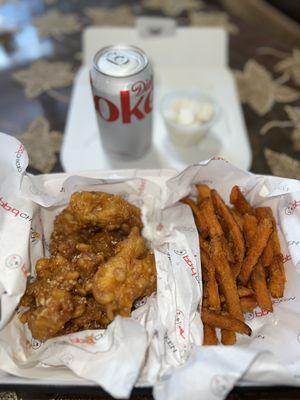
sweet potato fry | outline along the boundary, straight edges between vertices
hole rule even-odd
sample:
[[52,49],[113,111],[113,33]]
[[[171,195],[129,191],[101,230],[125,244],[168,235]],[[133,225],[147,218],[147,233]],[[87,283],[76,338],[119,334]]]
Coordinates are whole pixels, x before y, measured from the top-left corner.
[[214,204],[219,213],[225,221],[230,231],[230,233],[234,246],[234,252],[236,264],[241,265],[244,258],[245,250],[245,245],[243,236],[239,228],[232,215],[228,209],[224,202],[216,191],[212,190],[211,192],[213,201]]
[[209,241],[206,240],[200,236],[199,239],[200,247],[201,251],[203,251],[207,253],[208,255],[210,250],[210,245]]
[[244,297],[240,299],[242,309],[243,313],[252,312],[255,307],[256,309],[257,303],[257,302],[254,297]]
[[[284,292],[285,282],[286,281],[284,267],[282,259],[281,249],[278,234],[276,227],[276,222],[271,208],[267,207],[256,208],[256,211],[259,216],[263,216],[267,214],[272,221],[273,227],[273,232],[269,240],[272,245],[272,252],[273,258],[269,266],[269,289],[271,293],[272,297],[278,298],[283,296]],[[266,260],[267,256],[266,255],[264,260],[266,266],[269,261],[269,259]]]
[[251,329],[244,322],[243,313],[250,312],[258,305],[263,311],[273,312],[271,296],[282,297],[284,291],[285,275],[276,223],[270,207],[260,207],[256,209],[249,204],[237,186],[233,187],[230,197],[230,201],[235,208],[228,207],[218,193],[206,185],[196,185],[199,197],[198,205],[190,199],[182,199],[192,207],[196,220],[196,216],[206,223],[205,236],[199,234],[199,239],[201,251],[202,278],[204,285],[201,315],[204,327],[204,344],[218,344],[216,328],[221,329],[221,343],[225,345],[232,345],[236,343],[236,333],[251,335]]
[[254,291],[256,296],[257,302],[261,309],[267,311],[272,312],[273,310],[271,298],[270,293],[267,286],[265,270],[260,259],[259,259],[253,270],[251,277],[251,280]]
[[233,317],[230,315],[219,314],[215,312],[204,309],[202,309],[201,316],[203,323],[211,326],[232,331],[250,336],[251,334],[251,328],[242,321]]
[[285,277],[285,273],[281,255],[276,257],[275,256],[269,269],[269,289],[272,296],[272,297],[277,298],[283,297],[286,278]]
[[218,340],[216,334],[215,328],[204,323],[203,326],[203,331],[204,335],[203,340],[203,345],[216,345],[218,344]]
[[222,329],[221,332],[221,343],[224,345],[234,345],[236,342],[236,337],[235,332],[226,329]]
[[247,248],[249,248],[251,245],[252,241],[255,236],[257,229],[258,223],[257,219],[254,215],[246,214],[245,214],[243,220],[244,218],[244,235],[246,243]]
[[[267,245],[264,250],[262,254],[262,263],[264,267],[266,267],[270,266],[273,260],[274,254],[273,246],[274,240],[274,233],[273,233],[269,239]],[[271,218],[273,225],[274,232],[276,228],[276,224],[274,224],[274,220],[272,211],[270,207],[260,207],[255,210],[257,218],[260,220],[263,218]]]
[[253,209],[247,201],[244,196],[241,192],[238,186],[235,185],[232,189],[231,191],[230,198],[230,203],[234,205],[237,211],[242,215],[247,213],[253,215],[255,214]]
[[195,185],[198,192],[199,198],[199,203],[200,203],[206,198],[210,198],[211,196],[211,191],[209,187],[205,184],[197,184]]
[[231,248],[229,243],[224,236],[222,237],[221,238],[222,242],[223,250],[227,259],[230,263],[234,263],[235,261],[235,260],[232,248]]
[[272,218],[273,228],[274,229],[273,232],[272,236],[273,244],[273,257],[279,258],[282,259],[282,255],[280,243],[277,230],[276,227],[276,222],[274,218],[274,217]]
[[273,229],[271,220],[264,218],[258,224],[256,233],[250,246],[246,257],[243,262],[239,278],[242,284],[246,285],[250,278],[252,271],[263,251],[271,234]]
[[254,291],[251,289],[247,287],[242,286],[238,286],[238,293],[240,298],[245,297],[253,296],[254,295]]
[[261,256],[263,266],[265,267],[269,267],[272,263],[272,261],[274,257],[273,252],[273,247],[272,242],[269,238],[269,240],[262,254],[262,258]]
[[208,227],[210,238],[213,238],[224,235],[220,224],[214,210],[213,204],[210,198],[205,198],[201,203],[201,209],[202,209],[205,216],[207,225]]
[[243,230],[243,218],[241,214],[235,209],[230,209],[228,208],[232,215],[235,221],[239,227],[242,232]]
[[202,272],[201,270],[202,274],[202,280],[205,282],[209,281],[208,280],[208,275],[207,271],[202,264]]
[[200,234],[204,238],[208,236],[208,229],[205,217],[201,214],[203,214],[201,210],[199,209],[197,205],[192,199],[188,198],[185,198],[181,199],[181,202],[190,206],[194,216],[195,222]]
[[[240,299],[244,297],[252,297],[254,296],[254,292],[253,290],[246,287],[244,287],[240,286],[239,288],[238,286],[238,294]],[[220,299],[221,303],[223,303],[225,302],[225,298],[224,295],[220,295]]]
[[[272,303],[270,294],[268,290],[265,271],[260,258],[257,263],[254,267],[251,276],[251,280],[253,289],[255,293],[258,305],[264,310],[268,311],[272,311]],[[246,214],[244,217],[244,233],[246,240],[247,247],[249,247],[253,244],[255,239],[258,226],[256,217],[252,215]],[[252,307],[250,303],[249,308]],[[270,238],[268,242],[270,242]]]
[[221,308],[218,286],[216,279],[215,272],[215,268],[213,264],[212,260],[210,260],[206,252],[202,251],[204,252],[201,252],[201,262],[205,268],[207,272],[207,277],[208,279],[206,285],[205,284],[207,302],[208,308],[214,310],[219,311]]
[[264,218],[268,218],[273,219],[273,215],[272,210],[270,207],[257,207],[255,210],[255,214],[259,221],[260,220]]
[[234,278],[235,279],[237,279],[240,273],[241,267],[241,263],[234,263],[236,264],[231,264],[231,271]]
[[238,319],[243,320],[243,316],[240,304],[238,295],[236,282],[231,271],[229,264],[224,254],[220,238],[219,237],[211,239],[210,256],[216,269],[218,282],[225,297],[229,313],[233,316]]
[[275,227],[272,235],[273,243],[273,260],[269,268],[269,289],[273,297],[276,298],[282,297],[284,293],[285,282],[286,280],[284,267],[278,233],[276,229],[276,223],[273,217],[273,224]]

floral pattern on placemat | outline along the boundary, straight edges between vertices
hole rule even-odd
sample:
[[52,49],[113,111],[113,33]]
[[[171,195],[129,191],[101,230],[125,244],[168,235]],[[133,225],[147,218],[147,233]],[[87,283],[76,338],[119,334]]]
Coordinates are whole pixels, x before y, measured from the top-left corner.
[[285,106],[284,108],[290,120],[281,120],[283,121],[276,120],[272,120],[268,122],[261,128],[260,133],[263,135],[270,131],[271,129],[276,128],[292,128],[292,133],[291,138],[293,142],[293,146],[295,151],[300,151],[300,107]]
[[263,66],[258,63],[255,60],[251,59],[246,62],[243,71],[236,71],[235,75],[239,92],[240,99],[242,103],[247,103],[258,115],[262,116],[268,113],[272,108],[276,102],[285,103],[293,102],[299,99],[300,95],[298,91],[275,80],[273,80],[271,73]]
[[84,11],[85,15],[90,18],[90,22],[94,25],[127,26],[134,25],[135,18],[131,11],[130,7],[126,5],[122,5],[124,6],[119,6],[112,9],[106,9],[99,7],[87,7]]
[[274,70],[277,72],[283,73],[293,80],[295,84],[300,85],[300,49],[295,48],[297,49],[293,49],[293,52],[291,56],[288,56],[274,66]]
[[81,31],[82,26],[78,17],[76,14],[65,14],[55,9],[51,9],[40,17],[33,18],[33,23],[37,28],[41,36],[52,37],[60,39],[63,35],[68,34],[73,34]]
[[239,31],[238,27],[230,21],[228,13],[222,12],[190,12],[189,15],[191,25],[200,26],[209,26],[222,27],[227,31],[232,34],[237,34]]
[[26,132],[16,136],[24,145],[29,155],[30,166],[43,173],[50,173],[57,161],[56,153],[60,151],[62,140],[62,133],[55,131],[51,131],[49,122],[43,117],[39,117],[30,124]]
[[15,392],[0,392],[0,400],[18,400],[18,398]]
[[284,153],[280,153],[272,150],[267,147],[264,152],[268,164],[273,174],[279,176],[283,177],[296,179],[300,180],[300,162]]
[[44,92],[48,92],[52,89],[70,86],[73,82],[74,74],[72,71],[72,66],[70,63],[62,62],[50,62],[42,60],[33,63],[29,68],[17,72],[13,74],[13,78],[25,86],[25,95],[31,99],[38,96]]
[[179,15],[183,12],[198,9],[204,7],[204,3],[199,0],[143,0],[142,5],[147,9],[154,10],[158,10],[169,16],[175,17]]

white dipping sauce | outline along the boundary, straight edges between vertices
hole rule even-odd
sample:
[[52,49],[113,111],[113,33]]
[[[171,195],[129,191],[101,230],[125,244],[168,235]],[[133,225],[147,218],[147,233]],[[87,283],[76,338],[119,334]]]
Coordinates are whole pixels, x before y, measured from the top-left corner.
[[195,99],[189,98],[181,98],[176,100],[171,104],[169,109],[165,111],[165,117],[175,124],[184,126],[195,127],[204,123],[210,121],[213,116],[213,106],[209,103],[205,102],[201,102]]

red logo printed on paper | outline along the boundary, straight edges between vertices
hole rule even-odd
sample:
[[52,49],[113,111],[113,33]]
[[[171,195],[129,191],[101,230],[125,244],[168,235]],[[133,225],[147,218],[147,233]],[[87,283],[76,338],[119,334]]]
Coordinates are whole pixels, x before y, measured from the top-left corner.
[[107,122],[112,122],[116,121],[120,118],[123,124],[130,124],[133,119],[143,120],[152,110],[152,100],[153,88],[152,79],[147,81],[140,81],[136,82],[132,85],[130,90],[124,90],[120,91],[120,105],[116,104],[110,100],[102,96],[94,96],[94,101],[95,107],[100,117]]
[[146,181],[145,179],[141,179],[140,182],[138,190],[138,196],[141,196],[144,192],[146,185]]
[[228,163],[228,161],[222,157],[216,156],[214,157],[212,157],[211,160],[221,160],[227,163]]
[[22,173],[21,159],[25,150],[25,148],[23,144],[20,144],[19,148],[18,149],[16,153],[15,151],[16,157],[16,163],[15,161],[16,167],[19,173]]
[[185,261],[185,262],[189,268],[191,272],[191,274],[197,281],[199,284],[199,277],[197,271],[197,269],[195,265],[191,259],[190,259],[188,255],[186,255],[181,258]]
[[178,309],[176,311],[176,318],[175,322],[178,330],[179,331],[179,335],[184,339],[185,339],[184,332],[185,334],[185,331],[183,327],[184,323],[184,315],[182,311]]
[[89,335],[82,338],[78,337],[70,337],[70,339],[69,339],[72,344],[81,344],[94,345],[96,343],[94,338],[93,335]]
[[34,243],[35,243],[40,240],[41,236],[39,232],[35,231],[31,228],[31,234],[30,232],[31,242]]
[[222,397],[230,390],[232,385],[229,380],[228,377],[220,375],[216,375],[212,378],[211,383],[211,391],[212,391],[214,395],[219,396],[217,397],[222,396]]
[[38,340],[34,338],[32,338],[31,343],[32,349],[35,350],[39,349],[43,343],[43,342]]
[[199,284],[199,278],[196,266],[192,260],[190,258],[185,249],[180,250],[174,249],[174,253],[180,256],[184,262],[188,267],[191,273],[191,274],[196,280]]
[[286,215],[290,215],[293,214],[295,209],[300,206],[300,200],[294,200],[294,201],[289,203],[287,207],[285,209],[285,213]]
[[92,345],[96,344],[97,341],[103,338],[104,334],[100,332],[101,333],[99,333],[92,335],[88,335],[84,337],[77,337],[73,336],[69,337],[70,342],[73,344],[83,344]]
[[23,263],[23,260],[21,256],[17,254],[13,254],[6,257],[5,262],[6,267],[13,270],[13,269],[17,269],[20,268],[23,273],[25,277],[28,277],[30,274],[28,266],[27,267],[25,263]]
[[[257,309],[252,312],[253,313],[249,312],[244,314],[246,322],[247,321],[249,321],[255,318],[256,317],[258,318],[263,317],[271,313],[268,311],[261,310],[261,309],[257,307]],[[292,296],[287,298],[285,297],[284,297],[272,300],[272,304],[276,305],[281,303],[286,302],[294,301],[296,297],[294,296]]]
[[287,255],[282,255],[282,262],[285,263],[291,260],[291,255],[289,254],[285,254]]
[[32,218],[26,213],[16,208],[15,208],[3,199],[3,197],[0,197],[0,206],[1,208],[9,213],[13,214],[15,217],[19,217],[26,220],[31,221],[32,221]]
[[12,269],[16,269],[20,267],[21,267],[23,261],[21,256],[17,254],[14,254],[7,256],[5,260],[5,264],[7,268]]

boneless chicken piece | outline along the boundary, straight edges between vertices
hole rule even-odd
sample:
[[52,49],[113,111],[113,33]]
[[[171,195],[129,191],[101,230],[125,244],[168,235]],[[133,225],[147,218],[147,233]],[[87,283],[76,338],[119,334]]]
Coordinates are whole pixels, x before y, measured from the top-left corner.
[[134,300],[151,294],[156,288],[156,273],[153,255],[149,252],[140,233],[142,226],[140,210],[120,197],[100,192],[79,192],[72,195],[69,205],[55,218],[53,231],[50,242],[50,257],[38,259],[36,266],[36,280],[29,284],[19,306],[25,308],[20,315],[21,323],[27,323],[34,338],[41,340],[86,329],[101,329],[107,327],[117,314],[129,317]]
[[92,295],[85,298],[80,298],[85,300],[85,310],[81,314],[81,310],[76,313],[74,312],[71,320],[67,322],[61,334],[66,334],[74,332],[77,332],[81,330],[96,329],[103,329],[111,322],[107,317],[105,313],[101,308]]
[[33,311],[29,313],[27,321],[33,337],[39,340],[44,340],[55,335],[64,327],[65,323],[71,319],[74,311],[74,306],[71,295],[68,291],[63,289],[54,288],[47,291],[40,292],[37,301],[37,308]]
[[103,228],[110,230],[119,229],[124,224],[131,226],[129,227],[137,226],[141,228],[142,226],[139,209],[121,197],[116,195],[112,195],[104,192],[74,192],[71,197],[68,209],[72,214],[81,226],[95,226],[99,228]]
[[101,266],[96,273],[93,280],[93,295],[110,320],[113,320],[115,315],[129,316],[134,302],[138,298],[151,294],[156,289],[156,271],[154,257],[146,248],[144,240],[141,236],[138,228],[133,228],[128,238],[120,242],[117,254]]

